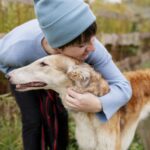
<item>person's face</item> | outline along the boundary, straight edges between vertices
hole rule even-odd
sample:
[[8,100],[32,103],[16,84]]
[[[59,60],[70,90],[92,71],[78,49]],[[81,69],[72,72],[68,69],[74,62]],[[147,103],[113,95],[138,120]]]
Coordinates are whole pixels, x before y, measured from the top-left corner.
[[67,47],[62,50],[59,50],[59,53],[64,54],[64,55],[72,57],[77,59],[80,60],[84,61],[88,56],[90,52],[94,51],[95,49],[94,45],[94,41],[95,37],[92,37],[88,43],[84,43],[81,45],[75,45]]

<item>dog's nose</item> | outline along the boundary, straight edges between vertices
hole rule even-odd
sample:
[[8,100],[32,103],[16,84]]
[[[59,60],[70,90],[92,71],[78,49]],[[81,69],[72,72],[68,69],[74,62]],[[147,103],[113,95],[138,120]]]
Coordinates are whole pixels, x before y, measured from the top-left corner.
[[7,75],[4,76],[9,80],[11,79],[11,77],[8,73]]

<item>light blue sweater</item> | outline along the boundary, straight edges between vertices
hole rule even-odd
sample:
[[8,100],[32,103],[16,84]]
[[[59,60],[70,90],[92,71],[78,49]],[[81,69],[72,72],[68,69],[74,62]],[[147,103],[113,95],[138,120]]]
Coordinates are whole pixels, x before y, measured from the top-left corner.
[[[17,27],[13,30],[10,32],[0,40],[0,69],[3,73],[7,74],[10,71],[16,68],[18,68],[27,65],[36,60],[47,55],[47,54],[42,47],[41,42],[44,36],[40,28],[36,19],[34,19],[22,25]],[[101,73],[104,78],[108,81],[110,88],[110,92],[104,96],[100,97],[99,98],[102,104],[103,110],[102,112],[96,113],[97,117],[102,121],[106,121],[111,118],[113,114],[117,112],[119,108],[126,104],[129,100],[131,98],[132,92],[130,84],[116,66],[112,60],[111,56],[101,43],[96,39],[95,42],[95,51],[90,54],[86,61],[88,64],[92,65],[95,69],[96,70]]]

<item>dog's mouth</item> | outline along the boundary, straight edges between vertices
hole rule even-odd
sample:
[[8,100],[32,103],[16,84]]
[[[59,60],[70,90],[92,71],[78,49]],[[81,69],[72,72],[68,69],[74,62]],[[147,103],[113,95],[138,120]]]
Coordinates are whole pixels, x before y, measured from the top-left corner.
[[36,82],[31,82],[20,84],[16,84],[16,90],[19,91],[23,91],[28,89],[32,89],[33,87],[33,89],[38,88],[39,89],[46,86],[47,84],[43,82],[39,82],[35,81]]

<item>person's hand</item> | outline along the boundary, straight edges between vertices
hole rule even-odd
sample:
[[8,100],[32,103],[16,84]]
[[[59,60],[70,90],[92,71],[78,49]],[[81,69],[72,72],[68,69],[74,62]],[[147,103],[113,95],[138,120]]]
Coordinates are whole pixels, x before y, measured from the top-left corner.
[[76,92],[71,89],[68,89],[67,92],[66,98],[66,102],[67,108],[68,108],[75,111],[86,112],[94,112],[92,113],[100,112],[102,109],[101,103],[97,96],[94,95],[90,93],[86,93],[82,94]]

